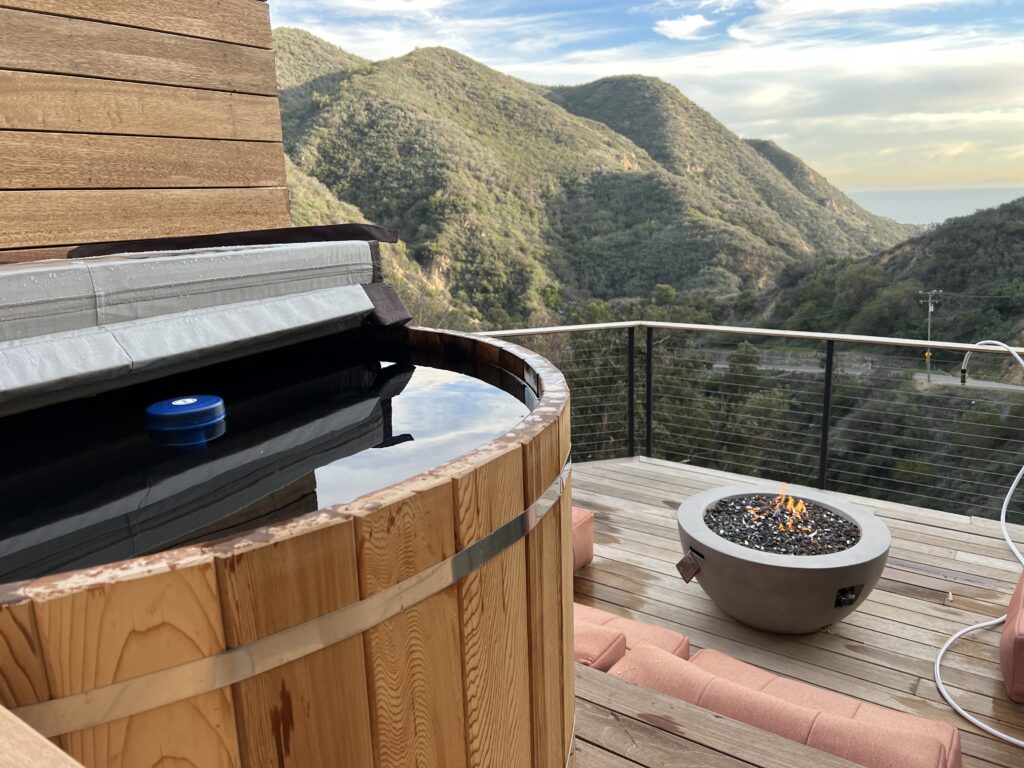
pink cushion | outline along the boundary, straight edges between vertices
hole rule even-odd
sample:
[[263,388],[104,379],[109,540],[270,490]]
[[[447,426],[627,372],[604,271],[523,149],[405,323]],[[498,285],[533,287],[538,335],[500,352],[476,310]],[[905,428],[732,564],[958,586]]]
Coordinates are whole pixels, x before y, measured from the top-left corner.
[[724,678],[715,678],[706,690],[700,701],[700,706],[734,719],[798,742],[805,743],[818,712],[812,709],[776,699],[767,694],[747,688]]
[[868,704],[794,680],[785,679],[716,651],[705,649],[695,654],[692,661],[685,661],[657,647],[642,645],[629,652],[609,670],[609,674],[672,696],[732,718],[872,768],[961,768],[960,733],[952,725]]
[[642,645],[628,653],[609,670],[609,674],[644,687],[652,689],[697,705],[708,686],[715,680],[715,676],[686,661],[653,646]]
[[606,671],[623,657],[626,651],[626,643],[624,635],[620,632],[606,626],[581,622],[575,622],[574,631],[574,655],[575,661],[602,671]]
[[911,732],[932,738],[943,746],[945,751],[947,768],[960,768],[962,761],[959,729],[950,724],[863,702],[853,720],[864,723],[871,727],[881,727],[890,728],[906,733]]
[[784,677],[776,677],[762,691],[776,698],[842,717],[853,718],[864,704],[860,701],[838,693]]
[[687,637],[671,630],[624,618],[617,617],[605,625],[623,632],[626,638],[627,650],[632,650],[642,645],[651,645],[659,648],[683,659],[689,658],[690,643]]
[[782,702],[715,675],[688,661],[679,658],[658,648],[642,645],[630,652],[609,670],[609,674],[639,685],[673,696],[723,715],[801,742],[807,738],[816,713],[812,710]]
[[939,741],[914,730],[873,725],[824,712],[817,717],[806,741],[808,745],[858,764],[872,768],[951,768],[955,764],[948,761],[946,751]]
[[752,689],[764,692],[778,699],[809,708],[847,717],[853,717],[861,705],[859,701],[840,694],[776,675],[712,649],[702,649],[692,656],[693,663],[710,672]]
[[1009,698],[1018,703],[1024,703],[1024,574],[1020,580],[1011,598],[1007,611],[1007,621],[1002,632],[1000,646],[1000,657],[1005,687]]
[[631,650],[643,644],[653,645],[684,659],[689,657],[690,643],[687,637],[674,631],[626,618],[598,609],[574,603],[574,621],[605,625],[620,631],[626,636],[626,650]]
[[594,553],[594,513],[579,506],[572,506],[572,532],[573,570],[578,571],[592,561]]
[[719,676],[746,687],[759,691],[778,677],[760,668],[738,660],[728,655],[712,649],[702,649],[693,655],[692,662],[703,669],[714,675]]

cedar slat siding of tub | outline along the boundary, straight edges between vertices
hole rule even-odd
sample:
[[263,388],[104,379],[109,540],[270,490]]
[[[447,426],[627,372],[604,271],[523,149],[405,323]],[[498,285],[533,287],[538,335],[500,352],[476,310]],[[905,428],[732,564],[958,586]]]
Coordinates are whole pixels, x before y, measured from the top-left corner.
[[258,0],[184,0],[172,3],[159,0],[0,0],[0,203],[0,262],[64,257],[72,247],[84,243],[284,227],[291,226],[268,7]]
[[[541,386],[540,401],[527,418],[508,433],[451,462],[346,505],[312,513],[231,538],[92,569],[5,587],[0,600],[0,639],[11,651],[0,655],[0,703],[10,707],[54,698],[249,643],[348,605],[451,556],[519,513],[557,480],[568,454],[568,396],[563,377],[545,361],[508,344],[414,328],[382,333],[379,345],[408,344],[429,351],[457,351],[486,370],[498,359]],[[573,715],[571,636],[571,588],[566,582],[570,498],[566,495],[526,537],[462,580],[363,633],[232,686],[117,721],[58,737],[58,743],[88,766],[159,765],[157,752],[135,753],[133,749],[161,749],[198,765],[285,768],[343,765],[389,768],[406,765],[487,768],[562,768],[566,762]]]
[[13,707],[37,703],[51,698],[50,690],[42,655],[31,601],[24,599],[20,602],[4,605],[0,613],[0,657],[3,661],[0,670],[0,700],[5,707]]
[[[519,542],[459,584],[464,684],[467,758],[470,768],[500,764],[513,768],[530,768],[532,760],[532,729],[530,713],[530,691],[525,542]],[[520,445],[501,449],[496,457],[454,479],[457,545],[461,550],[519,514],[525,508],[523,451]]]
[[[559,503],[561,541],[562,545],[562,604],[563,612],[562,623],[564,700],[563,704],[565,745],[566,753],[571,749],[574,726],[575,678],[574,635],[574,578],[572,548],[572,477],[570,476],[567,487]],[[567,460],[571,452],[571,408],[567,397],[565,408],[558,417],[559,445],[559,455]]]
[[[72,592],[50,600],[33,601],[39,641],[52,696],[61,696],[94,688],[224,650],[225,646],[212,557],[189,565],[136,579],[114,580],[88,590]],[[87,766],[125,766],[160,765],[164,757],[172,755],[185,764],[227,768],[238,765],[238,750],[230,691],[221,689],[184,701],[60,737],[58,743],[67,753]]]
[[[465,765],[466,755],[457,584],[383,622],[364,634],[369,685],[371,726],[376,747],[374,764],[379,768],[420,767],[455,768]],[[454,499],[451,479],[443,478],[416,493],[355,519],[357,540],[361,597],[366,598],[454,555]]]
[[[557,506],[527,540],[527,559],[531,678],[533,682],[532,699],[533,739],[536,768],[562,768],[559,758],[562,751],[565,709],[562,654],[551,652],[555,649],[562,650],[562,627],[563,623],[561,557],[561,509]],[[546,478],[556,473],[561,466],[557,422],[524,446],[526,496],[535,499],[544,491]]]
[[[372,764],[373,754],[367,698],[363,637],[356,636],[291,664],[270,671],[233,687],[242,766],[359,766]],[[216,558],[227,647],[237,647],[359,600],[359,592],[354,525],[349,519],[298,536],[280,539],[269,545],[248,547]]]

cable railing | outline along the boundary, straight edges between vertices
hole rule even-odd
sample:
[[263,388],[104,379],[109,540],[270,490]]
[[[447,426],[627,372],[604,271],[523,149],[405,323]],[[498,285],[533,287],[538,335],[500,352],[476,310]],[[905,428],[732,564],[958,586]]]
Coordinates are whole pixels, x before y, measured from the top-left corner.
[[[1005,350],[971,344],[753,328],[636,321],[489,332],[485,335],[509,338],[548,357],[565,373],[572,395],[573,459],[585,462],[640,454],[712,468],[965,514],[997,518],[1003,496],[1024,458],[1024,385]],[[1024,503],[1011,506],[1010,520],[1024,523]],[[970,352],[970,374],[961,384],[961,366]]]

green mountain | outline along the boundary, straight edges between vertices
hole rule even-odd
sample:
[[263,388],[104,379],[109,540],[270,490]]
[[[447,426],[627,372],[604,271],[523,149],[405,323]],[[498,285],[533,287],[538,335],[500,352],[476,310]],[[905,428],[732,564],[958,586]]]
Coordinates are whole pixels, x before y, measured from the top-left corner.
[[920,285],[925,289],[943,289],[944,296],[935,318],[939,331],[950,340],[975,341],[981,336],[1002,339],[1019,339],[1024,326],[1024,197],[999,206],[982,210],[970,215],[950,219],[917,237],[881,253],[873,258],[895,281]]
[[[576,88],[547,89],[505,76],[451,50],[433,48],[374,63],[350,55],[305,32],[279,28],[274,35],[286,149],[300,170],[322,183],[337,200],[351,203],[376,222],[401,228],[411,256],[434,288],[447,287],[454,302],[490,324],[542,322],[561,307],[587,298],[648,297],[656,284],[669,284],[682,293],[704,291],[722,295],[774,286],[782,268],[826,255],[863,256],[904,239],[914,230],[865,212],[822,181],[808,193],[753,146],[745,143],[666,84],[644,78],[615,78]],[[618,116],[629,114],[637,129]]]
[[740,224],[765,241],[791,252],[837,255],[862,255],[907,238],[917,230],[865,211],[798,159],[769,141],[743,140],[669,84],[655,78],[636,76],[609,77],[583,86],[552,89],[548,97],[575,114],[599,121],[635,142],[667,170],[700,186],[708,194],[721,218]]
[[794,327],[913,338],[923,337],[925,316],[919,291],[937,289],[944,292],[933,319],[933,336],[951,341],[972,342],[984,337],[1019,341],[1024,330],[1024,223],[1024,197],[998,207],[955,218],[898,245],[860,261],[833,260],[790,267],[780,274],[778,299],[770,322]]

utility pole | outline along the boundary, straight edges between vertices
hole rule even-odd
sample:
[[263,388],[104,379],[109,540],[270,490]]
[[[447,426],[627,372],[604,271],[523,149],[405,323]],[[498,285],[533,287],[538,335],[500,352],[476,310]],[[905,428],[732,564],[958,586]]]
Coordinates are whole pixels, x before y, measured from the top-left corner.
[[[942,290],[934,289],[929,291],[919,291],[919,295],[927,295],[927,299],[920,300],[921,304],[927,305],[927,341],[931,342],[932,316],[935,310],[936,305],[942,300],[936,297],[944,292]],[[930,348],[926,351],[927,379],[927,383],[931,383],[931,362],[932,352]]]

